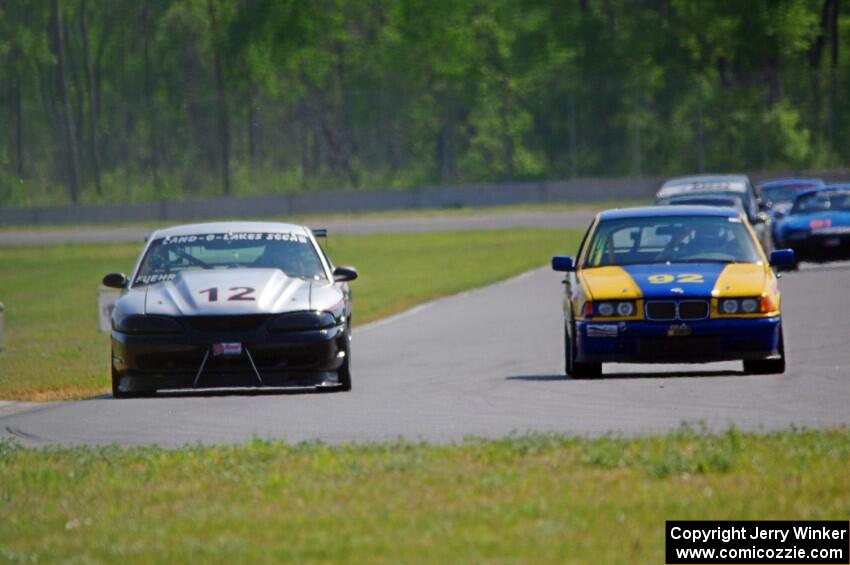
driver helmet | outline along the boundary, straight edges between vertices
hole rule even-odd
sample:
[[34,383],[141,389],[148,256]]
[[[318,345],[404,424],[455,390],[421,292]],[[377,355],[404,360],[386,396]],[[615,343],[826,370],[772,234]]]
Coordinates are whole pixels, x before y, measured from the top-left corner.
[[703,252],[714,251],[720,250],[726,242],[726,231],[724,227],[713,222],[711,223],[698,223],[694,226],[691,240],[689,247],[691,250],[698,249]]

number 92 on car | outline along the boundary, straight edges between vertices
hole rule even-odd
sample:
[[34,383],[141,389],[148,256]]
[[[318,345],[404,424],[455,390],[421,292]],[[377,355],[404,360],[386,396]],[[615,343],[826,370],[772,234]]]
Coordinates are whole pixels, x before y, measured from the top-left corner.
[[552,258],[552,269],[565,273],[564,322],[566,373],[575,377],[601,376],[603,362],[648,363],[700,363],[741,359],[746,373],[781,373],[786,368],[778,280],[772,268],[794,263],[792,250],[777,250],[766,257],[749,223],[736,209],[704,206],[660,206],[604,211],[597,216],[582,241],[576,258],[563,256]]

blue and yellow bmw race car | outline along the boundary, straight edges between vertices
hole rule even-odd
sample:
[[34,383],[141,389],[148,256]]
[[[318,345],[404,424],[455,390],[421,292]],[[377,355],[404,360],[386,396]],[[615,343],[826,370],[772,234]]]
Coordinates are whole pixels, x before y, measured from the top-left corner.
[[564,305],[566,374],[576,377],[601,376],[603,362],[687,363],[742,360],[747,373],[783,373],[785,360],[777,278],[771,267],[794,263],[792,250],[777,250],[767,259],[750,225],[736,209],[700,206],[656,206],[600,212],[586,234],[575,258],[562,256],[552,258],[552,269],[567,273]]

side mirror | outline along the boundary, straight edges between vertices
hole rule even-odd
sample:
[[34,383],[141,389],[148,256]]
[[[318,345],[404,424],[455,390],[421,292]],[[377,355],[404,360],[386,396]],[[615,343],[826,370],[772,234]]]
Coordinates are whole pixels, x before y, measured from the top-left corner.
[[794,249],[779,249],[774,251],[770,254],[769,263],[771,267],[793,266],[796,261]]
[[767,222],[768,220],[768,216],[763,212],[759,212],[753,217],[752,222],[754,224],[763,224]]
[[340,267],[336,267],[333,272],[334,282],[345,282],[352,281],[358,278],[358,274],[356,270],[352,267],[346,267],[342,266]]
[[110,288],[124,288],[128,281],[126,277],[123,273],[110,273],[103,277],[102,282],[103,285]]
[[569,256],[554,256],[551,261],[551,266],[554,271],[565,272],[570,272],[576,270],[573,262],[573,258]]

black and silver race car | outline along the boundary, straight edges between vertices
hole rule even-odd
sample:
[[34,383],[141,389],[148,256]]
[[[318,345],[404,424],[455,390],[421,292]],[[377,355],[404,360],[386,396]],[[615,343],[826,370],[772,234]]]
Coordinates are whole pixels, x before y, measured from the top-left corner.
[[123,289],[112,313],[112,388],[114,397],[140,396],[164,389],[264,386],[347,390],[351,388],[350,351],[351,325],[351,297],[347,282],[357,278],[357,271],[348,267],[334,267],[315,237],[324,233],[296,225],[282,223],[226,222],[177,226],[152,233],[129,277],[116,272],[103,277],[104,286]]

